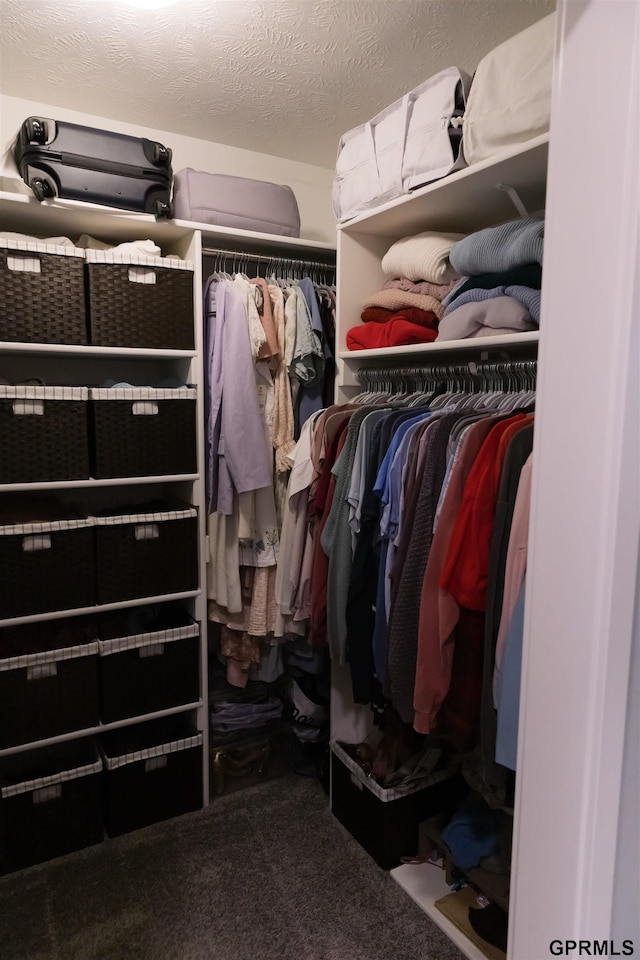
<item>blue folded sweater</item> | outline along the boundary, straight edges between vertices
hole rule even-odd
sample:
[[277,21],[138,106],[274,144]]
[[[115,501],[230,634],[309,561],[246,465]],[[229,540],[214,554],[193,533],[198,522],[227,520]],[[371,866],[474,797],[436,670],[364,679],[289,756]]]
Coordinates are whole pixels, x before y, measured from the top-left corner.
[[484,301],[504,296],[511,297],[519,301],[529,312],[533,320],[539,324],[540,320],[540,313],[541,291],[519,285],[502,285],[492,289],[476,288],[470,289],[461,294],[446,307],[444,314],[446,316],[465,303]]
[[542,263],[544,230],[544,219],[539,217],[522,218],[476,232],[453,244],[449,256],[450,263],[461,276],[472,276],[481,274],[508,270],[529,263]]

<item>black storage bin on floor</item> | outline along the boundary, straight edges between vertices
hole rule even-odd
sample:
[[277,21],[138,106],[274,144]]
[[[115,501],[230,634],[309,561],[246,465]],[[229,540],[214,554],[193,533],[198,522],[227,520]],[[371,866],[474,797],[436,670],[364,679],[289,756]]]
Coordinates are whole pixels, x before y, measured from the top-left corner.
[[99,723],[98,694],[98,645],[96,624],[83,617],[27,624],[0,629],[0,749],[36,741],[95,726]]
[[195,473],[197,469],[196,414],[195,388],[161,389],[139,387],[92,389],[93,451],[94,477],[101,478]]
[[84,739],[0,758],[0,873],[7,873],[66,854],[100,842],[104,836],[101,805],[101,762],[94,740]]
[[383,789],[373,778],[368,778],[360,766],[336,743],[331,743],[331,811],[355,839],[383,869],[391,869],[399,865],[402,857],[417,855],[420,822],[449,807],[458,795],[466,789],[460,781],[456,766],[434,772],[424,786],[413,792],[403,793],[402,789]]
[[182,715],[149,721],[102,735],[101,744],[105,768],[105,820],[109,836],[117,836],[150,824],[201,808],[203,800],[202,759],[202,737]]
[[211,738],[209,748],[211,795],[212,801],[217,796],[225,795],[284,775],[288,770],[287,756],[290,733],[290,725],[281,720],[253,730],[246,730],[242,734],[217,740],[214,733]]
[[84,251],[71,247],[60,247],[44,243],[5,239],[0,236],[0,341],[57,344],[88,344],[85,299]]
[[106,723],[199,701],[199,626],[184,610],[172,604],[136,608],[100,619],[99,628],[101,718]]
[[0,386],[0,444],[2,448],[0,459],[0,483],[8,483],[84,479],[89,478],[88,405],[89,389],[81,387]]
[[[94,605],[95,593],[93,534],[93,520],[89,518],[69,518],[69,512],[61,508],[59,516],[68,518],[39,520],[40,510],[27,504],[23,513],[17,513],[5,499],[0,510],[0,619]],[[56,515],[54,509],[46,511],[46,516]],[[21,522],[14,522],[17,516],[28,518]]]
[[96,565],[98,604],[143,597],[152,597],[194,590],[198,587],[197,511],[193,508],[171,507],[163,502],[118,508],[118,515],[96,517]]
[[86,255],[87,279],[91,344],[103,346],[126,346],[142,348],[194,350],[193,279],[193,265],[189,262],[165,258],[123,254],[116,250],[105,251],[87,250]]

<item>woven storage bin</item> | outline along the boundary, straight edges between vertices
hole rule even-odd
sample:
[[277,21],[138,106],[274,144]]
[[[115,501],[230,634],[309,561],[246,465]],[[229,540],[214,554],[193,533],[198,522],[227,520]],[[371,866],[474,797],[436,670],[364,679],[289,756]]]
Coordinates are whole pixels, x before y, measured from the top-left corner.
[[101,761],[94,740],[84,739],[0,758],[0,872],[5,873],[45,861],[100,842],[104,836],[101,806]]
[[201,808],[203,801],[202,759],[202,737],[182,715],[142,723],[103,735],[101,742],[105,771],[105,824],[109,836],[117,836],[158,821],[167,819]]
[[194,349],[193,280],[193,263],[161,257],[129,256],[113,251],[87,250],[86,255],[91,344],[103,346],[126,346],[143,348]]
[[450,806],[452,798],[464,793],[465,788],[457,774],[457,765],[433,772],[427,781],[416,787],[383,788],[360,767],[335,741],[331,746],[331,811],[382,869],[391,869],[399,864],[403,856],[414,856],[418,851],[419,823]]
[[94,455],[93,469],[96,478],[165,475],[197,472],[195,399],[196,391],[190,388],[170,389],[136,388],[91,389],[92,405]]
[[94,605],[95,599],[93,520],[84,518],[12,523],[1,523],[0,528],[0,619]]
[[137,511],[96,518],[96,566],[98,602],[105,603],[142,597],[153,597],[198,589],[198,575],[197,514],[195,508],[177,509],[139,505]]
[[85,300],[84,251],[72,247],[51,245],[44,243],[4,239],[0,236],[0,341],[21,342],[37,342],[53,344],[88,344]]
[[288,770],[287,758],[290,734],[290,725],[282,721],[275,721],[266,729],[248,730],[232,739],[224,739],[224,742],[216,742],[215,735],[211,738],[209,751],[211,792],[212,798],[234,792],[284,775]]
[[87,414],[89,392],[87,388],[77,387],[0,386],[0,444],[2,448],[0,459],[0,483],[85,479],[89,477],[89,452]]
[[104,723],[153,712],[182,704],[197,702],[199,698],[199,626],[184,610],[169,604],[138,608],[101,619],[99,626],[100,682],[101,716]]
[[0,630],[0,749],[95,726],[99,723],[98,694],[98,647],[96,626],[82,617],[21,625]]

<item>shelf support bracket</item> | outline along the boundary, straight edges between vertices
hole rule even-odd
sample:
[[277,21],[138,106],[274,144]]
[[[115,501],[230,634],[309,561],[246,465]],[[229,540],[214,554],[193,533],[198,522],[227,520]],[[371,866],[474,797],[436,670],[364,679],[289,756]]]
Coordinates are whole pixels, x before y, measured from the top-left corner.
[[519,216],[524,218],[530,216],[516,189],[510,185],[500,183],[496,185],[496,189],[502,190],[508,195],[516,209]]

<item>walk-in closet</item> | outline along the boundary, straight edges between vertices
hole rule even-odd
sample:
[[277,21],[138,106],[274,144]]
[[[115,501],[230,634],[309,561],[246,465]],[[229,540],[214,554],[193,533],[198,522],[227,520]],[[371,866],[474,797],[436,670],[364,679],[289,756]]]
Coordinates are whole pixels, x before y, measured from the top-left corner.
[[639,598],[640,594],[640,6],[637,0],[240,0],[236,3],[195,0],[0,0],[0,875],[0,954],[4,960],[360,960],[543,960],[548,957],[640,956]]

